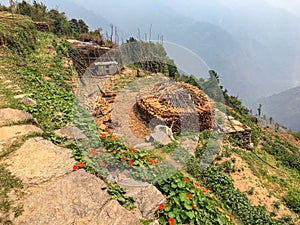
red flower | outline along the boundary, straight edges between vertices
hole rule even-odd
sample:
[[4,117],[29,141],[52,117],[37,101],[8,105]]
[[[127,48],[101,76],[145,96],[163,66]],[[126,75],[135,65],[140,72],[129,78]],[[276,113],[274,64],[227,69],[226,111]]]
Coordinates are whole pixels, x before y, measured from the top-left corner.
[[191,181],[188,179],[190,178],[185,177],[184,176],[184,181],[187,182]]
[[222,210],[226,210],[220,206],[220,205],[216,206]]
[[112,135],[112,139],[117,140],[118,138],[114,135]]
[[112,153],[115,154],[117,153],[117,150],[113,150]]
[[196,205],[192,205],[193,210],[197,210],[197,206]]
[[169,225],[174,225],[175,223],[175,222],[174,218],[169,218],[168,221]]
[[123,158],[125,157],[121,158],[121,162],[125,162],[125,158]]
[[199,183],[195,182],[194,184],[196,188],[197,186],[199,188],[200,187]]
[[102,146],[100,147],[99,148],[100,151],[104,151],[106,149]]
[[152,159],[150,159],[149,161],[149,165],[150,164],[156,165],[157,163],[157,161]]
[[128,161],[128,165],[131,166],[132,166],[133,162],[133,160],[131,159]]
[[208,190],[210,189],[206,188],[201,191],[204,193],[206,193],[210,191]]
[[191,198],[191,194],[189,193],[186,194],[187,199],[190,199]]
[[230,214],[228,215],[231,220],[233,217],[233,216],[234,215]]
[[94,148],[90,150],[88,154],[92,155],[95,154],[96,154],[96,149]]
[[106,138],[106,134],[104,133],[102,133],[101,138],[101,139],[105,139]]
[[75,171],[79,169],[79,167],[77,165],[73,165],[73,170]]
[[83,168],[84,166],[84,162],[79,162],[78,166],[80,167],[78,168]]
[[101,167],[104,167],[106,165],[104,161],[103,161],[99,163]]
[[163,203],[161,203],[158,208],[159,210],[163,210],[165,206]]
[[134,149],[136,148],[131,147],[129,149],[133,152],[137,151]]

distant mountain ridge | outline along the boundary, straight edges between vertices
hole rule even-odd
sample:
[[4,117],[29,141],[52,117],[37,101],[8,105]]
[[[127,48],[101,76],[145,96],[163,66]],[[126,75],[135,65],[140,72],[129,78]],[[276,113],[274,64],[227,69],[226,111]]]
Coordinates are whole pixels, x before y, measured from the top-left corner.
[[262,105],[262,109],[263,113],[261,114],[265,114],[269,117],[272,117],[281,124],[296,131],[300,131],[300,86],[293,88],[277,94],[259,99],[259,101]]
[[144,1],[131,0],[121,3],[115,0],[107,1],[95,1],[91,0],[81,1],[54,1],[44,0],[45,4],[59,5],[69,16],[82,17],[92,26],[98,26],[109,32],[108,24],[113,24],[118,27],[119,36],[125,39],[131,36],[138,37],[138,28],[140,29],[141,39],[145,39],[145,32],[149,39],[149,27],[152,23],[152,40],[156,40],[159,34],[164,36],[164,40],[174,42],[192,50],[202,58],[210,68],[218,72],[222,85],[228,89],[231,94],[236,95],[248,106],[254,103],[255,99],[285,90],[300,83],[299,77],[297,73],[300,69],[299,61],[300,19],[292,14],[282,9],[274,8],[263,0],[240,1],[232,0],[223,1],[219,0],[213,0],[209,2],[191,0],[189,4],[177,0],[169,1],[148,0]]

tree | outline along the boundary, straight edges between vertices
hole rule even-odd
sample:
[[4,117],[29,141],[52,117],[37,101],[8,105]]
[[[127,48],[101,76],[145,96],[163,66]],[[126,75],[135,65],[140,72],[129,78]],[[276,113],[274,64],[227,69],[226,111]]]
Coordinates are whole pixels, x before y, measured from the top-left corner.
[[215,71],[213,70],[209,70],[209,79],[202,84],[202,88],[208,96],[215,100],[215,101],[222,102],[223,98],[224,100],[223,92],[220,87],[219,84],[219,77]]
[[78,20],[74,18],[69,21],[71,29],[73,30],[73,32],[80,34],[87,33],[89,32],[89,28],[87,24],[81,19]]
[[89,32],[89,28],[87,24],[81,19],[78,20],[78,25],[79,33],[88,33]]
[[259,105],[258,109],[257,107],[258,113],[259,118],[261,116],[262,108],[262,104],[259,104]]
[[18,3],[18,12],[23,15],[26,15],[31,17],[32,13],[31,11],[32,9],[31,5],[26,2],[27,1],[23,1],[20,3]]
[[59,11],[55,9],[51,9],[48,13],[48,14],[52,28],[53,33],[59,35],[70,35],[72,34],[72,30],[70,24],[67,19],[64,13],[60,13]]

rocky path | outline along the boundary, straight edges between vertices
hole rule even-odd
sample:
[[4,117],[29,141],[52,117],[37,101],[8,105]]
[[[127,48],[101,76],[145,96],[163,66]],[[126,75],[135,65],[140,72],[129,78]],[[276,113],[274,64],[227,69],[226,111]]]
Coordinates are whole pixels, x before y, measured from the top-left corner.
[[[132,214],[124,208],[108,194],[105,182],[88,173],[81,169],[73,172],[72,168],[75,163],[71,150],[57,146],[41,137],[42,130],[33,124],[34,119],[31,115],[23,111],[9,108],[0,109],[0,165],[4,165],[11,173],[22,181],[23,185],[23,193],[20,197],[12,190],[8,195],[10,199],[14,201],[14,204],[23,206],[23,211],[19,217],[11,213],[4,214],[0,212],[0,218],[2,221],[9,220],[16,224],[26,224],[30,225],[41,224],[61,225],[68,224],[78,224],[82,225],[86,224],[115,225],[141,224],[139,220]],[[6,102],[2,95],[0,103]]]

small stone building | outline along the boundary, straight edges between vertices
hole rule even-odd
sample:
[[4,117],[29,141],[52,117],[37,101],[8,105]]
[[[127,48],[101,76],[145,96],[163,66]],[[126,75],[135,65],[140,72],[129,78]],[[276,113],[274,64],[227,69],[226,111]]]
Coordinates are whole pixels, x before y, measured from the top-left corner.
[[118,72],[119,68],[118,62],[114,61],[108,61],[104,62],[95,62],[94,65],[95,70],[97,75],[112,75]]

